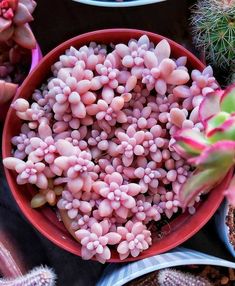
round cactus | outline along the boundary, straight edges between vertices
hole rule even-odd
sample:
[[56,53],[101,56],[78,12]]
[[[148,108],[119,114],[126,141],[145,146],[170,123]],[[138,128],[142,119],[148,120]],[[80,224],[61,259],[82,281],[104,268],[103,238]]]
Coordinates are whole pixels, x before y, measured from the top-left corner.
[[198,277],[191,274],[182,272],[177,270],[171,269],[165,269],[160,271],[159,270],[158,278],[158,282],[160,286],[189,286],[193,285],[202,286],[212,286],[212,284],[206,279],[198,276]]
[[213,65],[222,68],[229,69],[235,66],[235,0],[199,0],[197,4],[192,7],[192,16],[191,18],[193,37],[196,47],[199,50],[204,52],[207,60]]

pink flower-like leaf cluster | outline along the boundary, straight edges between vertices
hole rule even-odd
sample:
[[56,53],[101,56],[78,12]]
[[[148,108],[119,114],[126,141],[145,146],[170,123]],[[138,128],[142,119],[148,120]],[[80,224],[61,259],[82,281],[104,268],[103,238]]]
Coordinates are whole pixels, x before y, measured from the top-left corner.
[[137,184],[133,183],[127,184],[123,184],[123,178],[119,173],[115,172],[110,175],[107,175],[103,181],[96,181],[93,185],[93,190],[97,193],[104,198],[99,205],[98,211],[101,217],[109,217],[113,212],[120,217],[125,219],[127,218],[129,209],[135,207],[136,203],[135,199],[133,197],[140,193],[141,187]]
[[151,233],[150,231],[146,229],[146,226],[140,222],[133,223],[132,221],[128,221],[125,225],[125,227],[121,226],[117,228],[117,232],[121,237],[121,241],[117,248],[117,250],[120,254],[120,258],[123,260],[131,254],[133,257],[137,257],[141,252],[149,248],[149,244],[150,246],[152,244]]
[[[190,134],[199,133],[205,129],[204,121],[207,121],[207,116],[199,106],[208,91],[215,90],[217,86],[210,67],[201,72],[197,71],[188,72],[186,57],[174,58],[171,54],[170,44],[164,39],[154,46],[145,35],[138,40],[131,39],[127,44],[122,43],[108,47],[94,43],[78,48],[71,47],[53,64],[51,77],[41,87],[33,92],[31,102],[19,97],[11,106],[16,110],[17,116],[24,121],[20,133],[11,139],[14,146],[11,157],[3,159],[5,167],[16,171],[18,184],[30,183],[37,186],[39,191],[34,198],[32,205],[38,208],[48,201],[57,206],[65,223],[81,245],[83,258],[88,259],[94,257],[102,263],[110,259],[114,250],[118,252],[120,259],[126,259],[129,255],[137,257],[152,244],[151,231],[147,229],[152,222],[158,224],[163,219],[170,220],[173,215],[179,212],[183,205],[180,200],[180,188],[190,180],[191,168],[185,157],[184,146],[188,147],[187,151],[197,155],[207,144],[205,140],[191,146],[192,141],[197,140],[200,136],[190,139]],[[190,204],[188,210],[192,214],[196,211],[194,204],[201,199],[198,193]],[[176,145],[174,141],[187,136],[183,146]],[[220,131],[212,132],[212,121],[209,127],[214,136],[220,136]],[[230,130],[227,122],[222,130]],[[182,133],[180,138],[176,136],[181,129]],[[47,195],[52,197],[44,199]]]

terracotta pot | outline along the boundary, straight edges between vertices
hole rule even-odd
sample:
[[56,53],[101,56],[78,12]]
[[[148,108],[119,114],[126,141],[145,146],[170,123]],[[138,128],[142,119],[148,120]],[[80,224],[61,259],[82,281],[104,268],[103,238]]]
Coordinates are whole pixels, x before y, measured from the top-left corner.
[[[41,60],[42,56],[41,50],[37,42],[36,48],[31,51],[31,63],[29,73],[36,67],[40,60]],[[12,102],[12,98],[6,102],[2,104],[0,104],[1,111],[0,114],[0,122],[4,122],[11,103]]]
[[[40,63],[26,79],[19,89],[15,98],[23,97],[29,100],[35,88],[40,87],[43,81],[49,77],[51,65],[58,60],[59,56],[67,49],[71,46],[80,47],[92,41],[106,44],[123,42],[126,43],[132,38],[138,38],[145,33],[155,45],[165,37],[156,34],[139,30],[127,29],[108,29],[87,33],[73,38],[61,44],[44,57]],[[21,186],[17,185],[15,173],[9,170],[5,170],[9,186],[14,197],[23,213],[32,224],[39,231],[46,237],[60,247],[76,255],[80,256],[81,252],[80,244],[74,239],[58,219],[55,212],[49,207],[44,207],[40,209],[32,209],[30,206],[30,201],[34,192],[33,187],[28,185]],[[211,217],[219,206],[223,198],[222,191],[228,186],[229,177],[224,182],[208,195],[208,198],[197,205],[197,212],[193,216],[187,213],[180,215],[170,223],[170,233],[160,240],[153,239],[153,245],[147,250],[143,252],[136,258],[128,258],[124,261],[132,261],[152,256],[164,252],[177,246],[189,238],[202,228]],[[3,158],[10,156],[12,147],[10,141],[13,136],[20,132],[21,121],[17,118],[14,110],[10,108],[6,120],[3,135]],[[182,56],[187,56],[188,60],[187,67],[201,70],[205,67],[203,63],[187,50],[178,44],[171,40],[167,39],[172,49],[172,55],[176,58]],[[116,251],[113,251],[110,262],[121,262]]]

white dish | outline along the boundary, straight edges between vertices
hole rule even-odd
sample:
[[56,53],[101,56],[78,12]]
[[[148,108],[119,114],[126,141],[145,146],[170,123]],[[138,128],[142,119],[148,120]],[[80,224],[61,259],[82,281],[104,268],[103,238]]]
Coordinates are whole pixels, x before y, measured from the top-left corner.
[[164,0],[125,0],[121,2],[115,1],[107,1],[89,0],[74,0],[72,1],[89,5],[105,7],[116,7],[114,8],[123,7],[131,7],[144,5],[156,3],[166,1]]

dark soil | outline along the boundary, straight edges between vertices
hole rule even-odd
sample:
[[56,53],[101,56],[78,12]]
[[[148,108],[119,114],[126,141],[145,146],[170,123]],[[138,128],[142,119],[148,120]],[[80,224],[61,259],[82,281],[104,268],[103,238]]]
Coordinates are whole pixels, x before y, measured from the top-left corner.
[[226,225],[228,226],[229,230],[229,240],[230,242],[233,246],[235,249],[235,209],[233,207],[229,206],[228,215],[226,217]]

